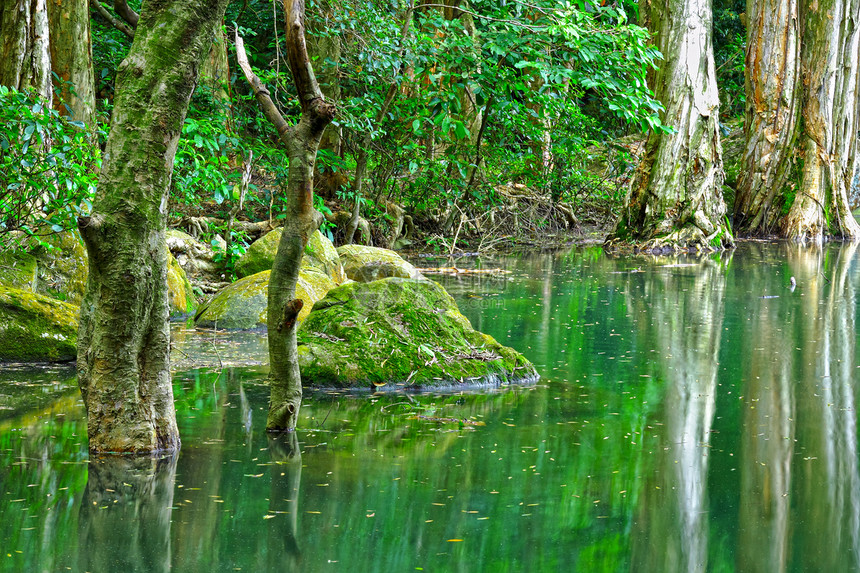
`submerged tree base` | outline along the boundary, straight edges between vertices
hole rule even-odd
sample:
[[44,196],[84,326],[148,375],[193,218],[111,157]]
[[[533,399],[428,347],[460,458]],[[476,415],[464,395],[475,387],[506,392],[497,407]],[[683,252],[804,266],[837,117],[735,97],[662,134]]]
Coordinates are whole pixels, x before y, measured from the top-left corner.
[[666,235],[640,241],[630,238],[619,236],[618,231],[608,236],[603,245],[606,252],[642,252],[655,254],[690,253],[704,253],[715,252],[735,248],[735,242],[728,225],[724,224],[718,227],[712,234],[706,235],[698,226],[690,225],[676,230]]

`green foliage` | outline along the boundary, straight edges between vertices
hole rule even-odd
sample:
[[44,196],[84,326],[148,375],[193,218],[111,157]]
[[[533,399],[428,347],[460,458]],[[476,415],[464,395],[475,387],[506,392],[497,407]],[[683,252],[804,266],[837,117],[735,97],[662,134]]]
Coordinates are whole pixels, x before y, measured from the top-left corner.
[[[470,3],[469,11],[445,15],[439,8],[418,7],[405,40],[401,38],[404,3],[348,2],[322,8],[314,14],[327,19],[310,28],[328,36],[338,36],[343,43],[341,62],[316,61],[318,67],[337,65],[344,98],[339,104],[338,122],[344,129],[347,151],[356,155],[368,132],[372,137],[369,172],[371,194],[378,200],[389,196],[415,211],[444,210],[452,203],[492,204],[497,200],[494,187],[514,179],[558,197],[566,195],[571,173],[546,168],[550,165],[572,167],[584,150],[602,135],[598,123],[609,115],[638,129],[666,129],[659,121],[660,106],[646,86],[645,75],[661,56],[648,42],[648,31],[629,24],[624,9],[572,3],[559,7],[556,2],[508,3],[480,0]],[[390,110],[380,123],[374,119],[393,83],[399,86]]]
[[241,154],[243,149],[241,140],[226,129],[223,117],[189,117],[185,121],[174,161],[172,199],[178,203],[196,205],[205,200],[213,200],[219,205],[227,199],[232,198],[234,186],[241,180],[241,170],[230,163],[232,159]]
[[744,73],[746,41],[746,29],[742,20],[742,15],[746,9],[744,0],[717,0],[713,7],[713,20],[714,54],[721,101],[721,115],[728,117],[742,116],[744,110],[745,98]]
[[[210,245],[214,251],[213,262],[223,266],[226,272],[231,276],[235,277],[235,268],[236,262],[247,252],[250,242],[246,231],[231,229],[232,240],[229,244],[229,252],[225,252],[224,245],[214,235],[210,241]],[[215,233],[219,233],[223,236],[226,235],[226,227],[212,229]]]
[[40,101],[36,95],[0,86],[0,241],[8,241],[11,231],[21,231],[26,235],[42,234],[61,231],[76,227],[77,216],[89,214],[101,161],[99,148],[92,144],[91,137],[80,122],[69,121]]

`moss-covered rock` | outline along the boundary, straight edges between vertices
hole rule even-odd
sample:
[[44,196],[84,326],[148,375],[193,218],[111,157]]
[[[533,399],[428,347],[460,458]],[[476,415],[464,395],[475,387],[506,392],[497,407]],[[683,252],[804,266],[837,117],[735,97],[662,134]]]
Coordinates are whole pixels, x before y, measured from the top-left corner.
[[170,307],[171,317],[175,318],[189,315],[194,313],[197,308],[197,300],[192,288],[192,286],[184,270],[179,264],[176,258],[168,250],[168,264],[167,271],[168,293]]
[[342,284],[347,278],[338,253],[331,241],[318,230],[311,237],[306,247],[302,262],[302,265],[312,267],[317,269],[328,275],[335,284]]
[[43,239],[45,244],[36,247],[30,251],[37,259],[39,277],[36,285],[35,292],[63,300],[79,306],[85,293],[88,271],[88,257],[78,230],[72,230],[54,235],[50,235]]
[[[302,263],[303,268],[315,268],[327,275],[337,284],[343,283],[346,277],[337,252],[332,243],[321,232],[316,231],[311,237],[306,247]],[[236,276],[241,277],[249,276],[272,268],[283,231],[282,227],[271,231],[253,243],[236,263],[235,268]]]
[[319,387],[385,389],[449,387],[453,385],[476,386],[492,386],[537,379],[537,373],[533,365],[519,353],[500,344],[491,337],[474,330],[467,319],[460,313],[452,297],[440,286],[432,281],[397,278],[388,278],[367,283],[349,283],[331,290],[314,308],[299,330],[299,357],[304,385]]
[[0,361],[30,362],[53,361],[69,361],[76,359],[76,343],[79,307],[22,289],[9,288],[0,284]]
[[339,256],[347,277],[352,280],[360,282],[369,282],[389,277],[410,278],[421,278],[422,276],[413,266],[393,251],[375,247],[351,244],[342,246],[337,249]]
[[55,234],[51,234],[39,239],[27,237],[18,248],[0,253],[0,284],[10,287],[19,288],[62,300],[77,305],[82,301],[86,285],[88,270],[87,254],[77,230]]
[[235,272],[237,277],[244,278],[261,272],[267,270],[271,270],[283,230],[282,228],[277,228],[262,236],[251,244],[248,249],[235,263]]
[[[244,278],[223,289],[210,301],[200,307],[195,318],[197,326],[207,328],[245,330],[265,328],[267,324],[268,287],[271,271],[267,270]],[[314,269],[302,269],[296,288],[298,298],[303,300],[304,306],[298,317],[299,323],[308,316],[315,302],[323,298],[330,289],[335,287],[334,282],[326,275]]]
[[0,252],[0,284],[7,287],[16,288],[33,291],[37,288],[38,282],[38,266],[36,257],[29,253],[18,250],[8,250]]

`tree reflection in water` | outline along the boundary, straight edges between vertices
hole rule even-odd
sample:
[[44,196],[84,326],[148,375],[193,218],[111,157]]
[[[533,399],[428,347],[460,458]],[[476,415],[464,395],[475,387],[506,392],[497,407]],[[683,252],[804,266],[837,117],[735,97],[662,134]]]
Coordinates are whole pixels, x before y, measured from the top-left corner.
[[658,415],[661,421],[654,431],[652,469],[645,477],[642,493],[632,526],[632,560],[637,569],[653,571],[701,571],[707,568],[709,527],[707,486],[709,447],[714,411],[726,277],[725,267],[732,256],[727,254],[720,258],[689,259],[685,258],[660,260],[665,266],[653,268],[644,274],[644,296],[630,303],[634,305],[648,305],[650,320],[641,326],[649,331],[644,339],[652,341],[665,389],[662,411]]
[[172,555],[171,546],[171,524],[177,456],[160,458],[119,456],[91,459],[88,468],[88,480],[79,515],[79,563],[82,571],[165,572],[171,570]]

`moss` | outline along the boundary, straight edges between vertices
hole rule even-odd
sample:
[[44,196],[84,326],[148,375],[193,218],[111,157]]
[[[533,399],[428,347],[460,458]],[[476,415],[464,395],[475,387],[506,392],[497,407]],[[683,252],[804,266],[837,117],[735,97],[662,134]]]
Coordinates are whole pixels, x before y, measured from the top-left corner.
[[39,294],[0,285],[0,361],[68,361],[75,360],[79,307],[50,298]]
[[339,247],[337,251],[347,277],[352,280],[362,282],[369,282],[388,277],[413,278],[421,277],[420,273],[409,263],[393,251],[385,249],[352,244]]
[[40,246],[32,252],[38,260],[39,274],[39,280],[36,292],[64,300],[73,304],[80,304],[85,293],[88,271],[88,259],[86,250],[78,231],[74,230],[49,236],[45,240],[46,246]]
[[300,358],[303,382],[310,386],[391,389],[444,387],[454,385],[499,385],[537,377],[533,365],[517,352],[500,344],[491,337],[474,330],[446,291],[433,281],[396,278],[388,278],[367,283],[350,283],[331,290],[324,299],[318,302],[299,330]]
[[[267,327],[268,288],[271,271],[267,270],[244,278],[223,289],[208,302],[200,307],[195,317],[196,324],[201,327],[237,330],[261,329]],[[308,315],[316,302],[324,297],[329,290],[335,286],[334,282],[326,275],[314,269],[302,269],[296,287],[296,296],[304,301],[304,306],[298,317],[299,322],[303,321]]]
[[[305,255],[302,261],[303,268],[314,268],[326,274],[337,284],[343,283],[346,277],[337,252],[331,242],[317,230],[311,237],[305,249]],[[268,233],[253,243],[248,250],[236,263],[236,273],[240,278],[249,276],[272,268],[283,230],[279,228]]]
[[38,269],[36,257],[28,253],[20,251],[6,251],[0,253],[0,284],[8,287],[17,288],[34,291],[38,283]]
[[311,237],[305,249],[305,255],[302,262],[303,266],[307,266],[315,268],[327,275],[337,284],[342,284],[347,278],[339,256],[338,252],[333,245],[320,231],[316,231]]
[[221,290],[211,300],[200,307],[195,317],[195,322],[199,327],[244,330],[266,327],[267,296],[269,276],[271,271],[267,270],[244,278]]
[[168,294],[171,316],[173,318],[180,318],[194,313],[197,307],[197,301],[193,291],[192,286],[185,272],[179,264],[175,257],[168,250],[168,261],[167,272]]
[[277,228],[262,236],[251,244],[248,249],[237,261],[235,265],[235,271],[237,276],[241,278],[247,277],[272,268],[275,257],[283,230],[282,228]]

